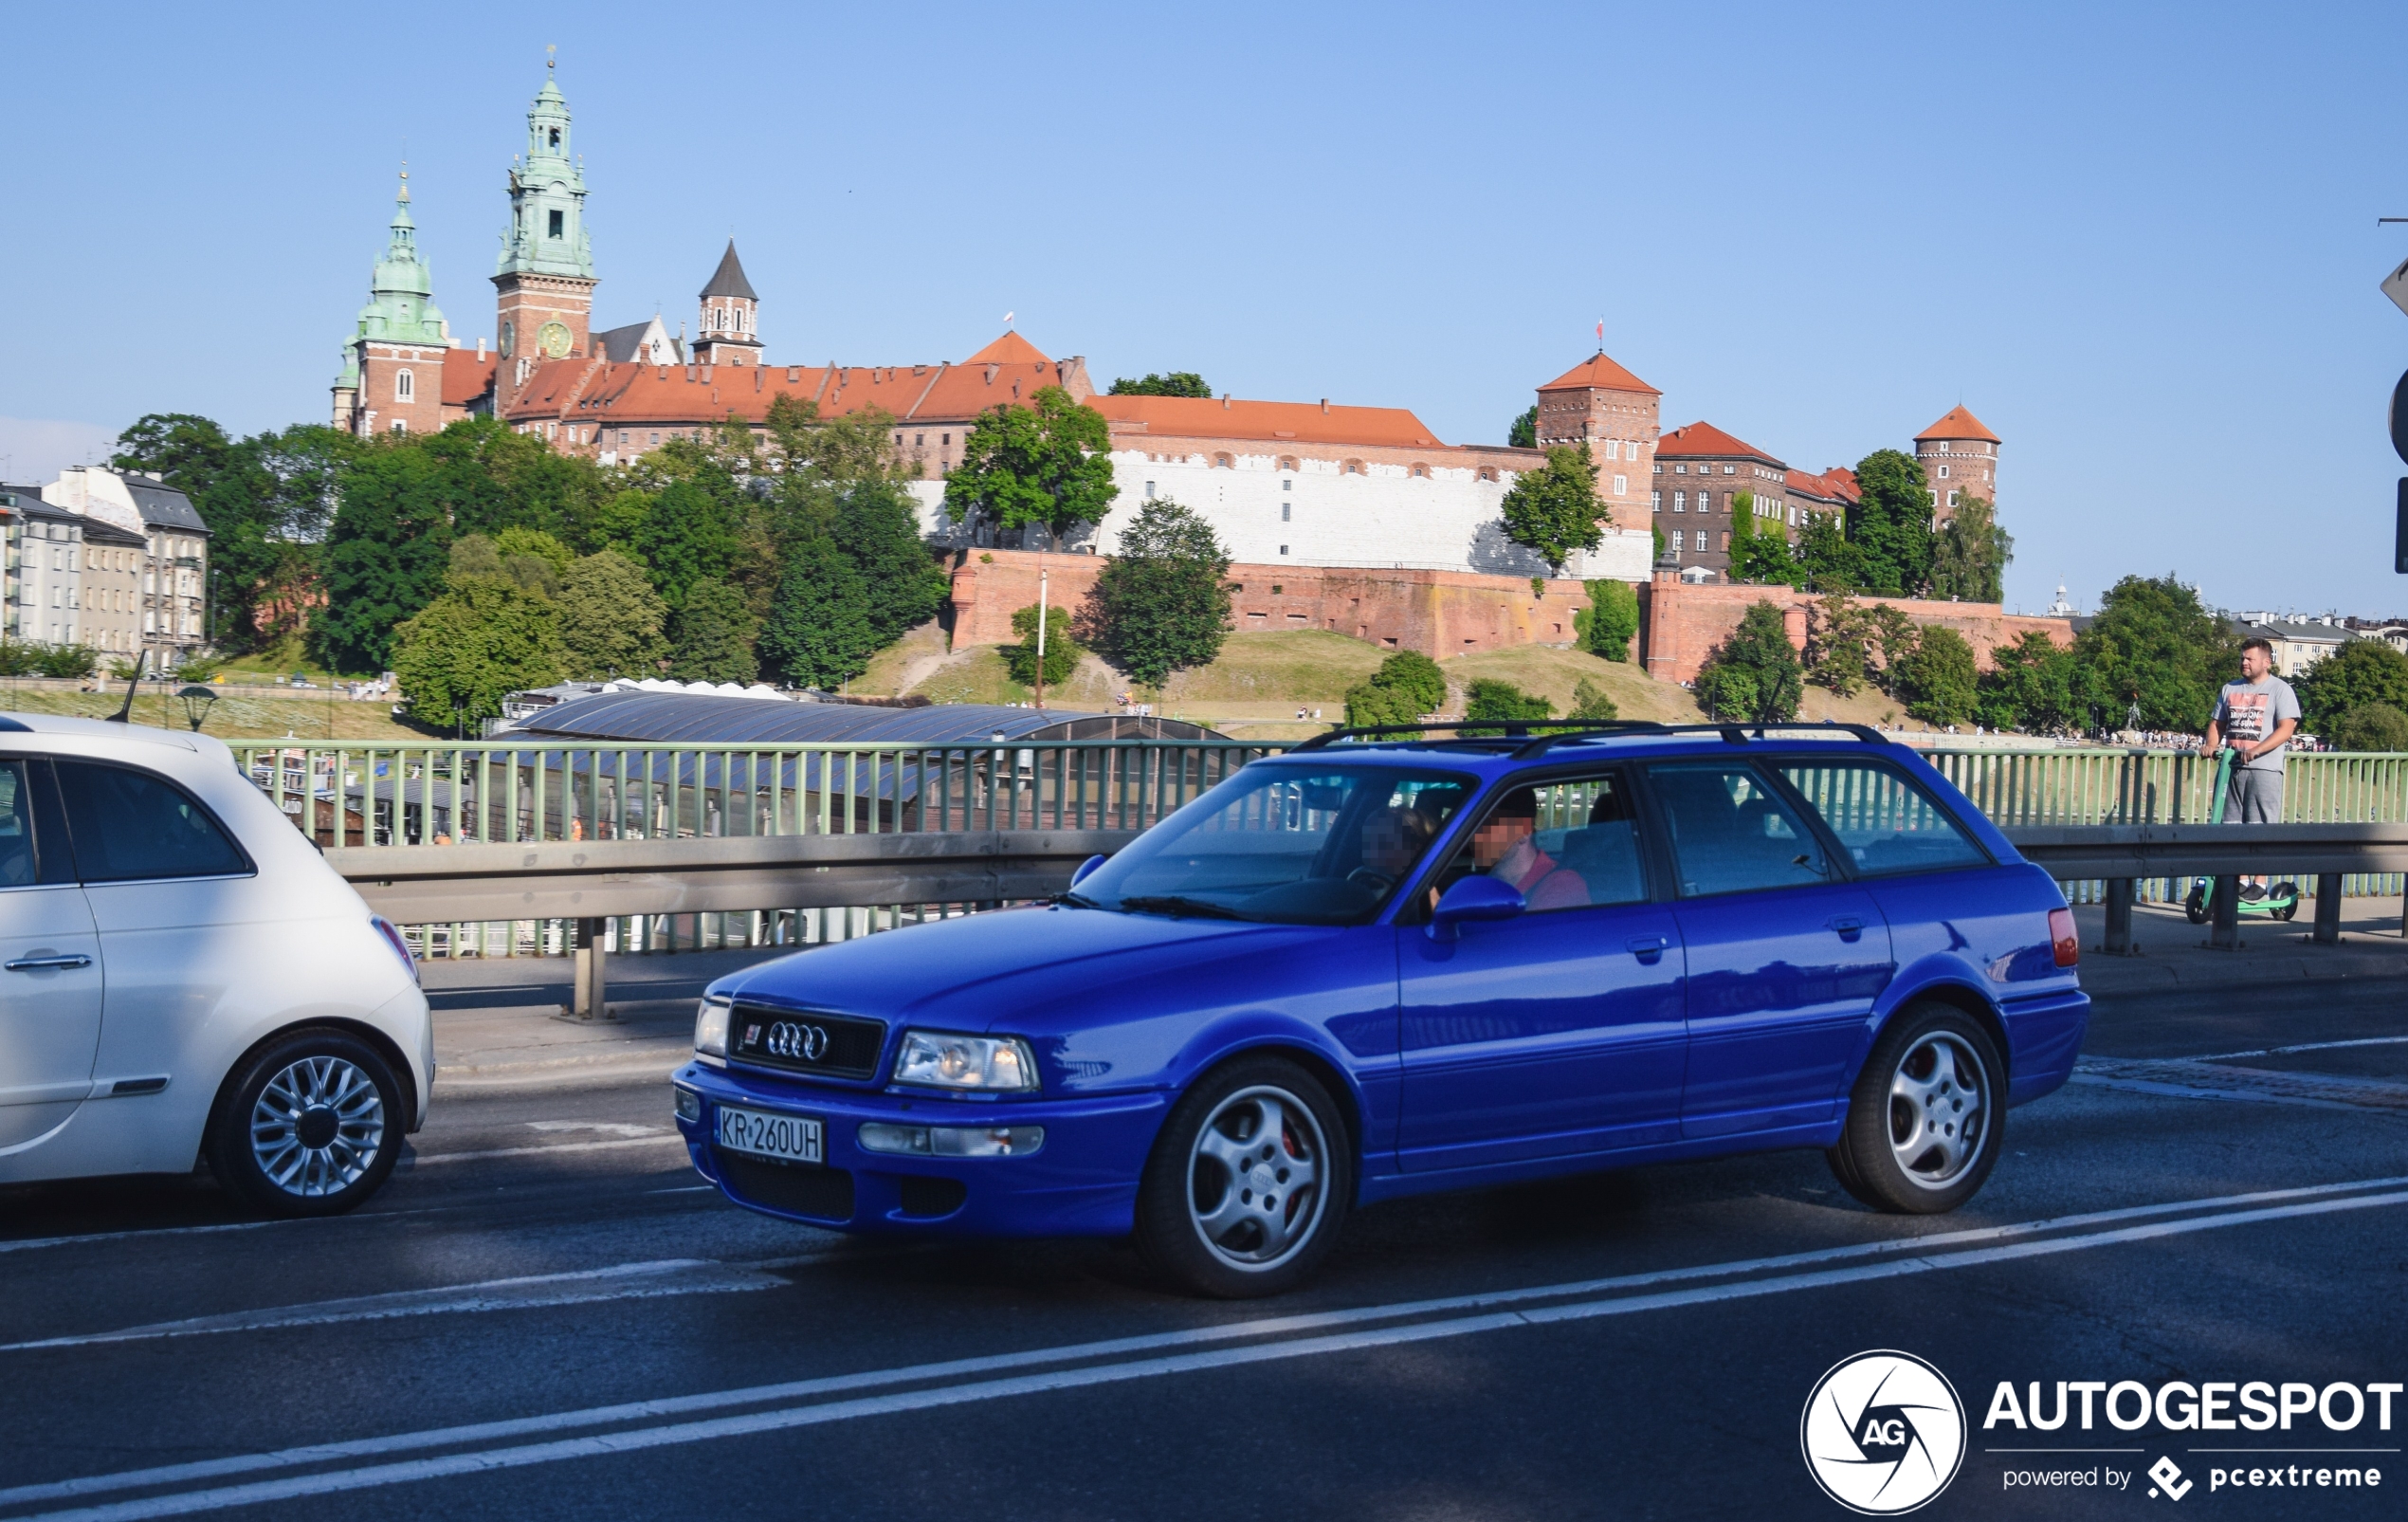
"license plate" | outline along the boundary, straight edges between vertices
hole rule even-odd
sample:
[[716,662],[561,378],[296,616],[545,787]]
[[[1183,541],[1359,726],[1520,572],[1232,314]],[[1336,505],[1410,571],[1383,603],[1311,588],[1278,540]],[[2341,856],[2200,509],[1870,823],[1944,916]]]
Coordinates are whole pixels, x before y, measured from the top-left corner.
[[754,1155],[790,1162],[818,1164],[824,1164],[823,1123],[817,1118],[775,1114],[721,1106],[718,1112],[715,1138],[720,1146]]

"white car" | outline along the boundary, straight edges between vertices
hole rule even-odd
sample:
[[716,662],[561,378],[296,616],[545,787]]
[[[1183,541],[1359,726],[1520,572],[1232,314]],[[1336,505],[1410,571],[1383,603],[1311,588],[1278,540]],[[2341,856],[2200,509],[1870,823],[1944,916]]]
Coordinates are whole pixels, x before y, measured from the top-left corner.
[[0,1183],[118,1174],[190,1172],[203,1160],[226,1187],[259,1209],[288,1216],[338,1214],[368,1199],[390,1175],[404,1136],[423,1123],[433,1074],[432,1026],[409,949],[213,739],[123,724],[30,714],[0,714]]

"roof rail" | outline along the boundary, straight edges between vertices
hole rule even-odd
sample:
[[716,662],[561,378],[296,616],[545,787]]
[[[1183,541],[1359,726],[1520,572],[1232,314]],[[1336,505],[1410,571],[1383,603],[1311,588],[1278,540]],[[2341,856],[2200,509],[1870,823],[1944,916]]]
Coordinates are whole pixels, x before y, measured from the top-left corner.
[[[1341,740],[1371,736],[1373,743],[1412,743],[1430,731],[1480,731],[1475,734],[1455,734],[1456,739],[1505,738],[1525,740],[1532,727],[1566,728],[1592,735],[1634,731],[1647,732],[1665,730],[1667,726],[1651,721],[1616,721],[1525,719],[1489,719],[1336,727],[1306,740],[1286,753],[1294,754],[1324,748]],[[1377,739],[1383,736],[1396,737],[1392,741]]]
[[1873,728],[1862,724],[1828,721],[1747,724],[1725,722],[1678,724],[1643,722],[1598,725],[1583,731],[1538,737],[1514,753],[1516,761],[1540,757],[1558,744],[1596,738],[1609,738],[1616,733],[1632,731],[1669,734],[1714,732],[1732,744],[1747,744],[1751,728],[1757,741],[1764,739],[1767,730],[1821,730],[1843,731],[1870,743],[1887,743],[1886,738]]

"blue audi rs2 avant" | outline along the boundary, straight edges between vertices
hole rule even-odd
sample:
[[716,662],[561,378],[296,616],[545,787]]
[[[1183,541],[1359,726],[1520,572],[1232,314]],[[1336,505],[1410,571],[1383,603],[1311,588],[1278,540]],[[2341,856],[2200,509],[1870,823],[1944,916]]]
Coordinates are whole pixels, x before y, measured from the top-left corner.
[[1043,903],[895,930],[764,963],[713,983],[699,1011],[693,1059],[673,1075],[678,1122],[697,1168],[742,1206],[815,1225],[900,1235],[1130,1236],[1164,1277],[1207,1296],[1276,1294],[1311,1274],[1355,1206],[1404,1195],[1772,1148],[1821,1147],[1848,1191],[1881,1211],[1943,1213],[1975,1194],[1999,1158],[2006,1111],[2066,1082],[2088,1023],[2073,921],[2057,888],[1921,758],[1867,728],[1622,725],[1578,731],[1342,731],[1243,767]]

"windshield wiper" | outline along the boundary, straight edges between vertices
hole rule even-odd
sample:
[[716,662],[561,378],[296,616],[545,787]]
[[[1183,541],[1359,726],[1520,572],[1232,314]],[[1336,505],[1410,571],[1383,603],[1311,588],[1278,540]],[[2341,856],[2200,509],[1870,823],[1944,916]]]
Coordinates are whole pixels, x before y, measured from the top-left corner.
[[1101,907],[1097,902],[1074,891],[1067,891],[1053,896],[1050,902],[1059,905],[1084,908],[1093,908]]
[[1247,917],[1227,907],[1200,900],[1176,895],[1140,895],[1122,897],[1118,908],[1128,911],[1167,913],[1176,917],[1197,917],[1244,921]]

